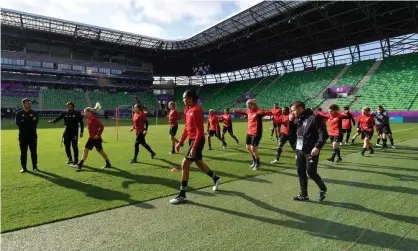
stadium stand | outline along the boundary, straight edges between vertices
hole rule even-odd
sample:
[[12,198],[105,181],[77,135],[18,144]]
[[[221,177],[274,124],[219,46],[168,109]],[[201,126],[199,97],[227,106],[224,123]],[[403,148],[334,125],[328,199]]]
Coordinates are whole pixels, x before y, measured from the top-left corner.
[[375,60],[365,60],[367,61],[363,61],[356,63],[352,64],[342,77],[333,86],[355,86],[362,78],[367,72],[373,64],[374,64]]
[[44,109],[57,109],[64,110],[66,102],[71,101],[75,104],[77,109],[82,109],[88,106],[87,102],[84,97],[84,91],[80,90],[68,89],[46,89],[42,91],[43,98],[42,103]]
[[189,89],[195,90],[198,88],[194,86],[193,87],[187,86],[177,86],[175,89],[175,100],[177,109],[179,112],[183,112],[184,110],[184,105],[182,97],[184,92]]
[[353,106],[353,110],[360,110],[362,106],[367,105],[374,109],[377,105],[382,105],[389,110],[408,110],[416,97],[418,90],[418,53],[413,53],[385,58],[375,73],[365,85],[359,91],[358,96],[358,101]]
[[88,94],[90,99],[92,103],[99,102],[101,103],[103,109],[108,109],[112,110],[119,106],[124,105],[130,105],[134,104],[134,96],[137,96],[145,105],[149,110],[154,109],[159,109],[159,105],[155,97],[152,93],[145,92],[137,93],[127,93],[121,92],[111,93],[104,91],[89,91]]
[[324,101],[323,99],[309,99],[305,101],[306,108],[307,107],[312,108],[316,108],[320,106]]
[[285,74],[269,87],[265,89],[256,97],[258,105],[262,108],[266,109],[270,109],[274,103],[278,103],[280,107],[287,106],[296,100],[301,100],[305,101],[309,98],[314,96],[323,90],[338,73],[343,69],[344,65],[334,66],[325,68],[321,68],[315,71],[309,72],[294,72]]
[[199,93],[199,98],[201,98],[203,100],[208,100],[221,89],[226,86],[224,85],[226,84],[208,84],[210,85],[205,85],[200,88]]
[[29,98],[34,101],[32,105],[33,108],[35,109],[39,108],[39,103],[37,102],[38,98],[38,91],[36,90],[2,90],[1,96],[1,100],[2,106],[7,106],[21,108],[22,106],[21,100],[24,98]]

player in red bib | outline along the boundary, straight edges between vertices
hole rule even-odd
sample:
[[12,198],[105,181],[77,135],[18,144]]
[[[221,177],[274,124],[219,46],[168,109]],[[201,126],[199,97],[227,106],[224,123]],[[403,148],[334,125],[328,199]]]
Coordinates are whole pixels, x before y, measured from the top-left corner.
[[168,154],[174,154],[175,152],[175,144],[177,144],[179,142],[177,138],[175,137],[177,133],[178,127],[178,120],[182,119],[181,118],[181,116],[176,109],[176,105],[175,102],[171,101],[170,103],[169,101],[169,106],[170,112],[168,116],[170,129],[169,130],[170,139],[172,143],[172,149],[170,153]]
[[248,110],[235,110],[236,113],[247,115],[248,119],[247,135],[246,142],[246,147],[253,160],[251,167],[254,171],[259,169],[261,165],[260,164],[260,159],[258,151],[258,146],[262,137],[263,126],[263,116],[271,115],[271,111],[262,110],[258,108],[255,99],[251,99],[246,102]]
[[222,134],[222,138],[225,142],[225,135],[227,131],[234,140],[235,140],[237,145],[239,144],[239,141],[235,135],[233,134],[232,119],[231,115],[228,108],[224,110],[224,116],[223,114],[221,118],[220,116],[220,121],[224,123],[223,126]]
[[84,116],[88,119],[88,124],[89,138],[84,148],[82,157],[79,163],[71,166],[79,168],[77,171],[81,170],[82,167],[85,160],[87,159],[89,151],[95,148],[100,154],[104,159],[107,163],[101,168],[110,168],[111,166],[107,154],[103,150],[102,144],[102,140],[101,136],[104,130],[104,127],[100,120],[93,114],[102,107],[97,102],[94,108],[88,107],[84,109]]
[[176,146],[176,151],[179,152],[187,137],[189,140],[189,149],[182,163],[182,174],[180,192],[178,196],[169,201],[173,204],[181,203],[186,200],[186,189],[188,185],[190,166],[194,161],[198,167],[210,177],[211,177],[214,183],[213,191],[217,191],[219,189],[220,179],[203,161],[202,152],[205,144],[204,125],[204,114],[202,109],[198,104],[198,97],[195,91],[187,90],[183,95],[183,101],[185,105],[184,116],[185,124],[185,128],[179,142]]
[[289,132],[289,128],[290,126],[294,126],[294,123],[289,123],[289,121],[293,121],[295,119],[294,118],[293,114],[290,114],[290,110],[288,106],[283,108],[283,113],[277,121],[279,125],[281,125],[282,132],[281,130],[281,132],[279,141],[280,143],[277,149],[277,152],[276,159],[271,162],[272,164],[276,164],[279,162],[283,147],[288,140],[293,150],[295,150],[296,144],[295,146],[295,141],[293,140],[292,139]]
[[335,104],[333,104],[329,106],[329,113],[319,112],[318,111],[318,115],[328,119],[328,135],[329,135],[332,142],[333,152],[332,156],[326,160],[333,162],[334,162],[336,156],[338,157],[336,161],[336,162],[340,162],[342,161],[341,152],[339,148],[340,142],[342,142],[342,119],[345,118],[352,118],[351,114],[345,114],[339,113],[339,106]]
[[370,141],[374,133],[374,124],[375,126],[374,118],[370,113],[370,108],[366,106],[362,108],[362,113],[358,118],[358,128],[361,134],[362,140],[363,138],[363,147],[361,153],[364,156],[366,150],[369,149],[369,153],[372,154],[374,153],[374,150]]
[[209,144],[208,150],[212,150],[211,143],[211,139],[214,135],[215,136],[222,142],[222,147],[225,149],[227,145],[223,139],[222,139],[220,134],[219,117],[215,114],[213,109],[210,109],[208,119],[207,129],[208,135],[208,146]]
[[352,129],[352,125],[355,126],[355,122],[354,118],[350,112],[350,108],[349,106],[345,106],[344,109],[344,113],[348,115],[350,117],[348,118],[343,118],[342,121],[342,130],[343,136],[346,132],[346,135],[345,144],[349,144],[349,140],[351,135]]
[[130,132],[134,131],[135,129],[136,134],[136,138],[134,148],[134,156],[132,160],[131,159],[130,164],[138,163],[137,161],[137,157],[139,153],[139,145],[142,145],[151,155],[151,159],[155,158],[155,153],[146,142],[145,138],[147,134],[148,130],[148,121],[145,114],[143,105],[141,104],[135,104],[134,109],[133,126],[130,130]]
[[270,137],[271,139],[273,135],[273,133],[275,133],[276,139],[276,141],[279,141],[280,133],[280,117],[282,114],[282,109],[277,105],[279,104],[275,103],[271,111],[272,121],[272,128],[273,126]]

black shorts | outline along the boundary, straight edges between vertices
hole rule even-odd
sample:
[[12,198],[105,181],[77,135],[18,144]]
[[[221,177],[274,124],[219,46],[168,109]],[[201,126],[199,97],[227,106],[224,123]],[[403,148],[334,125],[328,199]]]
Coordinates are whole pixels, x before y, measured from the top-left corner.
[[212,136],[220,137],[220,131],[211,130],[209,130],[208,134],[210,135],[208,136],[214,137]]
[[361,131],[361,139],[363,139],[367,138],[371,139],[374,133],[374,132]]
[[94,146],[98,152],[99,151],[103,150],[102,144],[102,140],[101,138],[97,139],[91,139],[89,138],[85,146],[86,149],[91,150],[92,150]]
[[255,136],[249,135],[247,135],[246,141],[246,145],[250,145],[253,146],[258,147],[259,144],[261,139],[262,135]]
[[384,134],[382,133],[387,134],[392,134],[391,130],[390,125],[378,125],[377,124],[376,129],[379,135]]
[[225,127],[224,125],[223,129],[223,133],[226,133],[227,132],[231,134],[232,136],[233,134],[233,130],[232,125],[228,127]]
[[341,135],[335,136],[330,136],[331,143],[332,142],[342,142],[343,138],[343,135],[339,134]]
[[171,126],[169,130],[169,135],[172,136],[176,136],[178,128],[178,126]]
[[342,133],[351,133],[352,132],[352,128],[347,128],[349,129],[342,129]]
[[190,161],[195,161],[202,160],[203,156],[202,153],[205,143],[205,137],[202,137],[199,142],[195,152],[195,156],[192,158],[189,157],[189,155],[193,147],[195,140],[196,139],[189,139],[189,148],[186,154],[185,158]]
[[281,124],[277,123],[274,123],[273,121],[273,128],[280,128]]

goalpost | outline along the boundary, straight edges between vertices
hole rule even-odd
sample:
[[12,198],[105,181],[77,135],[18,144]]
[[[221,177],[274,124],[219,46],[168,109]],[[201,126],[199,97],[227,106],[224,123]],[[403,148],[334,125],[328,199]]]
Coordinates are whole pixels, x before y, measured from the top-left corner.
[[122,105],[117,107],[116,106],[115,113],[116,133],[117,139],[118,141],[118,132],[119,120],[132,120],[134,112],[133,105]]

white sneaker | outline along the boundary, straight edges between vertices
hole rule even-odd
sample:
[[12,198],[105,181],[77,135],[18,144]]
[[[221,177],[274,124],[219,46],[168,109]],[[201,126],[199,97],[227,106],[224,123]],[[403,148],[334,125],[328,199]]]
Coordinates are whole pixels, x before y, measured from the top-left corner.
[[271,164],[276,164],[280,162],[276,159],[272,161],[271,160]]
[[381,145],[376,143],[375,146],[376,146],[380,147]]
[[79,167],[78,164],[73,164],[69,166],[73,168],[78,168]]
[[218,191],[219,189],[220,182],[221,178],[219,177],[218,181],[217,179],[216,182],[214,183],[213,190],[214,191]]
[[392,145],[392,149],[396,149],[396,146],[394,145]]
[[250,167],[250,168],[254,168],[254,167],[256,164],[254,161],[251,166]]
[[185,197],[178,195],[178,196],[170,200],[171,205],[172,204],[176,204],[186,201],[186,197]]
[[342,141],[341,143],[340,141],[339,145],[343,145]]
[[253,169],[251,170],[256,171],[260,168],[260,166],[262,165],[254,165]]

